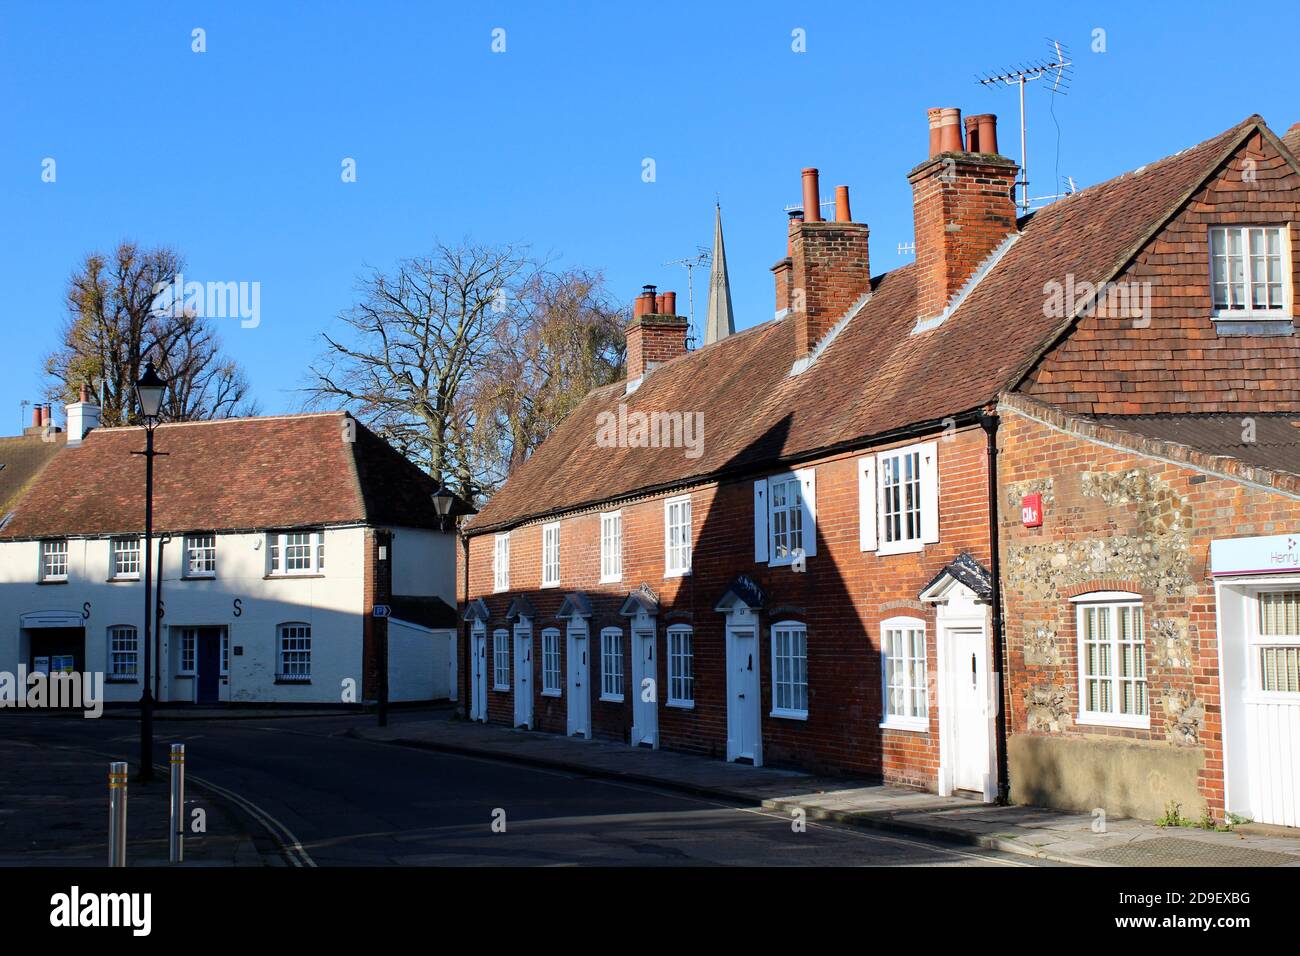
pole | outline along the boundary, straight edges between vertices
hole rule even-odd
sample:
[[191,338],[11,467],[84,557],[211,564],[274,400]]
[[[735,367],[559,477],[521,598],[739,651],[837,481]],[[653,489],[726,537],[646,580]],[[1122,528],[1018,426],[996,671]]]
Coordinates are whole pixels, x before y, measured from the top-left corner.
[[1022,211],[1027,212],[1029,208],[1028,189],[1029,180],[1027,170],[1027,128],[1025,114],[1025,95],[1026,77],[1022,75],[1019,79],[1019,88],[1022,154],[1021,170],[1022,184]]
[[110,762],[109,783],[109,800],[110,810],[109,833],[109,867],[125,867],[126,822],[127,806],[127,763],[123,761]]
[[141,709],[141,731],[139,777],[141,782],[151,782],[153,777],[152,749],[153,717],[151,633],[152,604],[151,595],[152,561],[152,506],[154,441],[153,428],[146,421],[146,486],[144,552],[144,660],[143,689],[140,703]]
[[388,618],[377,618],[374,623],[378,629],[377,638],[379,660],[378,726],[385,728],[388,724],[389,683],[388,666]]
[[171,745],[170,764],[171,797],[170,810],[171,824],[169,846],[169,860],[173,863],[183,862],[184,828],[184,787],[185,765],[185,744],[176,743]]

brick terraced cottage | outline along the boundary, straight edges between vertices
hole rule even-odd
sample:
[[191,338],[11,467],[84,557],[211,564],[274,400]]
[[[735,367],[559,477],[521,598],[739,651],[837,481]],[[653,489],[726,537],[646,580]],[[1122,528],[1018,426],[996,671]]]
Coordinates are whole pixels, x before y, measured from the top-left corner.
[[[388,631],[390,700],[455,698],[455,536],[441,529],[430,497],[435,485],[427,475],[344,412],[161,425],[157,428],[154,503],[154,575],[161,592],[154,666],[157,699],[177,703],[346,703],[377,697],[382,633]],[[83,398],[69,406],[66,442],[21,450],[23,460],[43,458],[0,515],[0,670],[103,672],[108,702],[134,702],[142,695],[144,597],[141,580],[144,489],[143,428],[97,428],[98,408]],[[0,440],[0,455],[19,457],[19,442],[41,443],[41,436]],[[374,605],[388,605],[393,615],[385,621],[373,618]]]
[[[785,257],[774,265],[775,318],[689,352],[671,294],[642,293],[628,328],[628,380],[593,391],[470,523],[463,635],[469,714],[478,720],[710,755],[718,759],[862,775],[936,791],[1154,816],[1173,798],[1189,813],[1232,811],[1285,823],[1300,794],[1299,563],[1276,557],[1299,532],[1300,341],[1294,326],[1300,181],[1294,128],[1285,144],[1256,116],[1199,145],[1020,217],[1012,197],[1019,169],[998,152],[995,118],[931,110],[929,156],[907,174],[914,198],[916,262],[872,277],[866,224],[852,220],[847,187],[838,188],[834,222],[820,220],[817,170],[804,170],[804,214],[790,217]],[[1250,418],[1258,432],[1228,435],[1227,422]]]

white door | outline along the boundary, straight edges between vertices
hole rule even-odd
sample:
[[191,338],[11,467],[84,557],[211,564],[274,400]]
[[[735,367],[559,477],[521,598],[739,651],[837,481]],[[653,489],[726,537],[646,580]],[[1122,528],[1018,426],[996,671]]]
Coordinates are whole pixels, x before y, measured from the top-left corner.
[[951,682],[954,719],[952,723],[955,735],[954,788],[985,793],[989,770],[987,649],[983,629],[951,629],[949,633],[952,665]]
[[1248,787],[1250,814],[1256,822],[1293,827],[1300,826],[1300,588],[1286,591],[1262,591],[1250,602],[1245,671],[1248,681],[1244,705],[1249,767]]
[[648,745],[655,748],[658,744],[657,727],[658,692],[655,653],[655,630],[638,630],[633,632],[632,648],[633,656],[633,723],[631,740],[632,746]]
[[759,657],[756,631],[752,628],[729,628],[727,644],[728,740],[728,760],[746,759],[756,766],[761,764]]
[[471,707],[471,719],[482,721],[487,720],[487,675],[489,664],[487,657],[487,640],[485,632],[475,632],[474,637],[472,690]]
[[567,733],[571,736],[579,735],[587,739],[591,738],[590,717],[590,693],[589,676],[590,672],[588,632],[585,624],[570,623],[567,636]]
[[514,727],[525,726],[531,729],[533,716],[533,687],[532,638],[531,625],[521,622],[515,626],[514,689]]

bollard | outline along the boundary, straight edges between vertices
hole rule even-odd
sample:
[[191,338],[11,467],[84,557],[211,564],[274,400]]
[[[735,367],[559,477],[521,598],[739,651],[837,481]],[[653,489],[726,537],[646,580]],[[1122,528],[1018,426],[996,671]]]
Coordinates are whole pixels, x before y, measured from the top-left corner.
[[125,867],[127,803],[127,764],[121,760],[110,763],[109,783],[110,809],[109,834],[109,867]]
[[184,800],[185,744],[172,744],[170,756],[171,806],[171,828],[169,844],[169,858],[171,863],[179,863],[183,861],[183,854],[185,817]]

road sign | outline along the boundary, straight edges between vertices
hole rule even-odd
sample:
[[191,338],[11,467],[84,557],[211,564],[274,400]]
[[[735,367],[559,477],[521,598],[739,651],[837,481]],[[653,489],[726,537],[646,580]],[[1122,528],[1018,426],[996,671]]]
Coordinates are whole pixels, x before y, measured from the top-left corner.
[[390,616],[391,610],[388,605],[377,604],[373,606],[372,615],[376,618],[387,618]]

